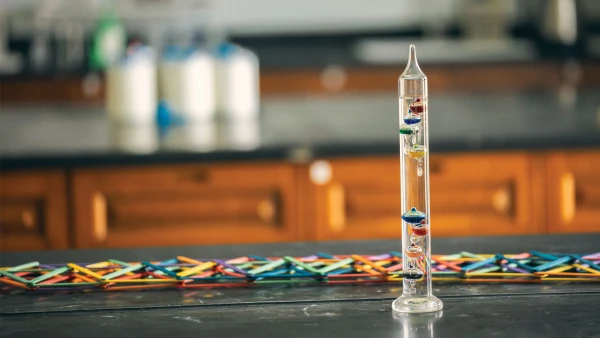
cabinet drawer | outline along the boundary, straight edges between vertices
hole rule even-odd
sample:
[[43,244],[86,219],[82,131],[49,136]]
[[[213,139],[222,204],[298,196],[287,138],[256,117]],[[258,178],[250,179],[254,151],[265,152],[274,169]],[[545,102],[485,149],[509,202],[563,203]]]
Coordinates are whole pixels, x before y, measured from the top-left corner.
[[[500,234],[532,233],[541,231],[542,201],[534,202],[533,186],[538,181],[532,179],[535,159],[523,154],[512,154],[442,155],[432,156],[430,162],[432,225],[432,235],[439,236]],[[316,233],[318,239],[398,238],[401,234],[400,221],[400,194],[399,161],[396,157],[382,158],[336,160],[328,161],[331,168],[331,179],[323,184],[313,184]]]
[[277,164],[246,164],[242,167],[223,165],[202,166],[198,165],[149,168],[131,168],[115,170],[81,170],[74,174],[73,195],[75,199],[76,247],[111,247],[208,244],[289,241],[298,239],[297,214],[294,201],[296,194],[295,170],[291,165]]
[[431,182],[432,234],[445,236],[462,235],[492,235],[538,233],[544,231],[543,177],[544,173],[543,160],[541,156],[519,153],[509,153],[507,154],[475,154],[455,156],[451,155],[432,157],[430,165],[431,173]]
[[600,232],[600,153],[589,151],[581,151],[579,152],[550,154],[547,161],[548,213],[548,227],[550,232]]
[[2,251],[40,250],[49,249],[63,249],[67,247],[69,242],[67,227],[65,187],[64,175],[59,172],[46,172],[42,173],[0,173],[0,247]]

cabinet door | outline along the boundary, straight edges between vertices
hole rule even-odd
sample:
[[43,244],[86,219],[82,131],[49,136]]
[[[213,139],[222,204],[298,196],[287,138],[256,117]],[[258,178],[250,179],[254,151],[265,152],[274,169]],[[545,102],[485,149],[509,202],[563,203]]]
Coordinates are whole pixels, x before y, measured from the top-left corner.
[[[432,236],[440,236],[534,233],[542,231],[543,200],[536,201],[534,187],[540,188],[543,184],[543,167],[535,164],[542,164],[543,160],[517,153],[513,154],[433,155],[430,162],[432,226]],[[314,199],[315,231],[316,238],[323,239],[399,238],[401,234],[400,221],[400,197],[399,160],[395,157],[385,158],[337,159],[326,162],[331,171],[330,179],[319,182],[312,179]],[[534,173],[538,169],[542,171],[536,180]],[[318,171],[309,169],[309,175]]]
[[113,247],[210,244],[288,241],[296,240],[298,235],[296,210],[294,200],[296,193],[294,169],[291,165],[277,164],[244,164],[243,166],[227,165],[199,165],[140,168],[81,170],[75,172],[73,185],[74,209],[76,228],[76,246],[81,248],[94,247]]
[[37,250],[52,249],[67,249],[69,239],[68,234],[64,175],[59,172],[32,172],[30,173],[0,173],[0,250],[5,251]]
[[553,153],[548,155],[547,165],[548,209],[548,223],[550,232],[600,232],[600,152],[596,151],[573,152]]
[[520,153],[477,154],[433,156],[430,163],[431,181],[432,234],[445,236],[496,235],[539,233],[545,232],[544,207],[544,176],[545,172],[543,156]]

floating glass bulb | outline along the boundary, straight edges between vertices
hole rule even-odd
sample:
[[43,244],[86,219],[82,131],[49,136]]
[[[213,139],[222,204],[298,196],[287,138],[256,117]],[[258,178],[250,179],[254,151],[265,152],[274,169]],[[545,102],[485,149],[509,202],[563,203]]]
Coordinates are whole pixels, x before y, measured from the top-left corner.
[[408,150],[408,155],[412,158],[418,160],[419,160],[423,159],[427,150],[426,149],[423,145],[416,144],[412,144],[414,145]]
[[421,123],[421,117],[419,116],[420,115],[414,114],[409,110],[408,114],[405,115],[403,119],[406,124],[411,125],[418,124],[420,121]]
[[413,224],[412,227],[412,231],[414,235],[419,236],[426,236],[428,233],[428,229],[425,220],[424,220],[417,224]]
[[412,112],[417,115],[422,113],[425,112],[426,109],[425,108],[426,106],[424,102],[419,98],[418,98],[412,103],[411,103],[409,107]]
[[413,224],[418,224],[426,218],[426,214],[420,211],[413,207],[410,211],[406,212],[402,215],[402,218],[405,222]]
[[411,269],[403,273],[403,278],[412,281],[417,281],[422,279],[423,277],[423,272],[418,269],[414,268],[416,269]]
[[423,252],[422,248],[414,243],[412,243],[406,251],[406,255],[410,258],[416,258],[420,257],[423,253]]
[[410,237],[410,242],[413,243],[414,243],[422,247],[424,246],[424,241],[425,237],[423,236],[418,236],[413,233]]
[[413,127],[407,124],[402,124],[399,129],[400,134],[405,135],[411,135],[415,133],[416,131]]

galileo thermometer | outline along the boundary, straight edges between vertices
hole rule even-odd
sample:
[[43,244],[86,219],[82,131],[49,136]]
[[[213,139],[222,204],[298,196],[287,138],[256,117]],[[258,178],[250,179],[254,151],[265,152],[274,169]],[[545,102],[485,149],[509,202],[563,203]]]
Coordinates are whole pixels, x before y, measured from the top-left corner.
[[402,295],[394,301],[392,307],[395,312],[404,313],[419,313],[439,311],[443,306],[442,302],[432,294],[430,245],[429,170],[428,110],[427,83],[427,78],[420,68],[417,62],[415,46],[410,44],[408,64],[398,80],[399,110],[400,168],[401,186],[403,289]]

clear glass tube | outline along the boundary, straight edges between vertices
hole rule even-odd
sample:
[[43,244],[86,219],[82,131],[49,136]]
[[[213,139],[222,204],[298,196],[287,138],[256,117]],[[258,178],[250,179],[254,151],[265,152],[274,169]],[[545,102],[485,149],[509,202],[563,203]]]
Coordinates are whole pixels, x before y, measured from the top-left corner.
[[418,313],[438,311],[442,309],[443,305],[441,301],[432,294],[431,273],[429,188],[429,166],[428,107],[427,78],[419,67],[417,62],[415,46],[411,44],[410,48],[408,64],[399,79],[398,87],[399,103],[399,119],[401,194],[403,265],[403,291],[402,296],[395,300],[392,306],[394,311],[404,313]]

